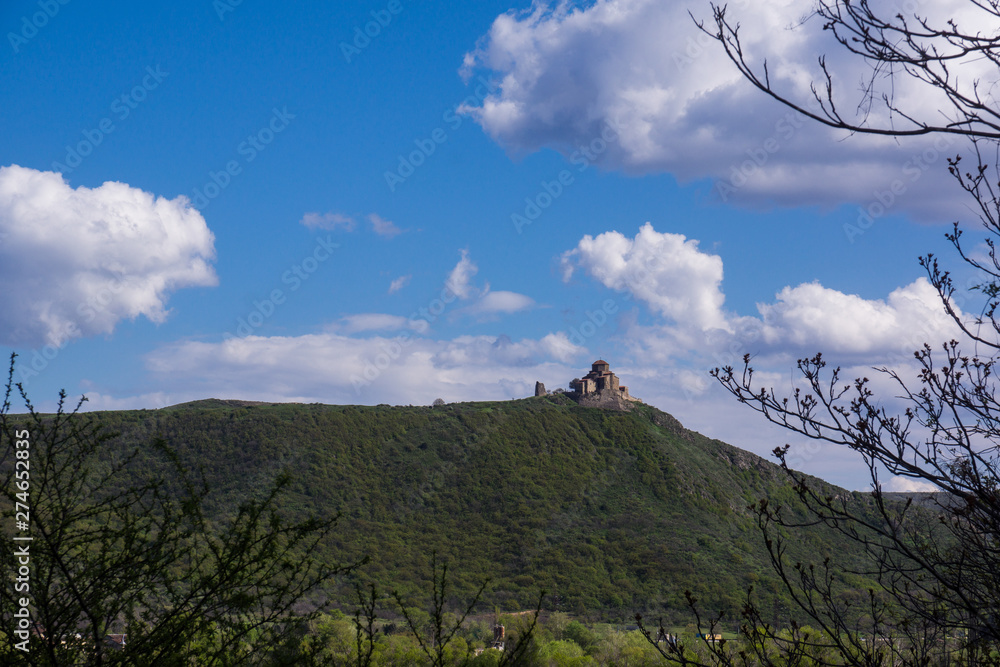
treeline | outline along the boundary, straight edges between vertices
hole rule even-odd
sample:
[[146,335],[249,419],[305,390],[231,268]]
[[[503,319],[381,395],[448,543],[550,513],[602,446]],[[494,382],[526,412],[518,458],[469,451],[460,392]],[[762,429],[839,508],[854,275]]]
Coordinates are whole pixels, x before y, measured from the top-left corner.
[[[468,620],[447,647],[443,664],[476,667],[496,667],[522,640],[528,643],[518,655],[516,664],[528,667],[586,667],[627,665],[636,667],[664,664],[664,659],[637,628],[600,623],[590,624],[579,621],[561,611],[543,615],[529,636],[525,638],[532,619],[525,615],[514,616],[503,614],[493,618],[476,618]],[[317,620],[307,643],[318,661],[328,660],[340,664],[358,664],[358,646],[354,619],[336,611]],[[372,667],[387,665],[418,665],[430,663],[412,632],[395,621],[378,625],[369,654],[369,644],[363,642],[361,652],[362,664],[367,659]],[[498,622],[506,631],[504,652],[490,648],[494,634],[493,629]],[[679,636],[695,645],[695,629],[681,627]]]

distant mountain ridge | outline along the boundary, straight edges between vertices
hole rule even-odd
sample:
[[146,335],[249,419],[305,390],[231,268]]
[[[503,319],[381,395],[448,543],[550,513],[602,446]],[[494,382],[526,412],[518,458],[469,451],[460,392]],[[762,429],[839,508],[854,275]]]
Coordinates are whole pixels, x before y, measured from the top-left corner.
[[[290,515],[343,513],[336,534],[325,547],[333,560],[346,561],[366,555],[372,560],[361,576],[376,581],[382,589],[418,594],[429,592],[431,553],[449,562],[457,599],[465,599],[487,578],[484,608],[527,609],[544,587],[549,593],[547,607],[609,617],[652,611],[682,620],[686,615],[683,591],[690,590],[710,608],[737,607],[748,585],[782,601],[749,506],[763,498],[795,506],[795,496],[778,467],[756,455],[685,429],[676,418],[639,402],[626,412],[581,406],[562,394],[502,402],[460,403],[434,407],[347,406],[264,403],[211,399],[155,410],[102,412],[99,416],[129,448],[163,437],[192,468],[200,469],[217,494],[213,511],[226,514],[241,497],[262,492],[282,470],[293,476],[285,508]],[[853,558],[851,543],[816,528],[792,545],[802,558],[818,562],[826,555]],[[330,592],[348,602],[347,582]],[[836,493],[849,493],[817,481]]]

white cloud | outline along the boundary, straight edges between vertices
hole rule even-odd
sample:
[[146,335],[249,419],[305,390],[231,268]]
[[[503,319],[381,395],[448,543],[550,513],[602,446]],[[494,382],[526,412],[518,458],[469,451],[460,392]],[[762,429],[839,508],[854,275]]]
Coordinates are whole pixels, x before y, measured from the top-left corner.
[[[529,12],[500,14],[475,51],[465,56],[461,73],[467,77],[478,67],[497,72],[502,85],[477,108],[464,107],[496,141],[517,155],[550,147],[570,156],[584,147],[596,148],[601,166],[633,172],[667,171],[685,182],[705,178],[715,179],[714,194],[723,200],[765,205],[854,204],[877,211],[880,200],[892,202],[878,216],[904,211],[923,220],[952,219],[965,200],[947,174],[946,158],[967,147],[925,137],[899,141],[867,135],[848,136],[798,117],[744,81],[718,44],[698,29],[689,15],[711,21],[708,4],[651,0],[597,0],[583,9],[561,1],[554,7],[537,2]],[[811,101],[810,82],[822,81],[815,56],[825,52],[842,96],[841,111],[856,109],[857,83],[872,75],[867,64],[846,55],[817,20],[801,20],[813,11],[812,0],[769,0],[731,5],[728,17],[739,24],[750,62],[768,62],[772,82],[798,100]],[[903,76],[890,91],[899,106],[929,115],[949,106]],[[966,2],[948,0],[919,8],[936,19],[956,16],[974,26]],[[961,77],[995,82],[996,74],[985,61],[963,65]],[[616,138],[605,145],[597,140],[609,126],[616,128]],[[874,111],[871,122],[887,121]]]
[[378,313],[366,313],[344,316],[333,328],[337,331],[348,334],[370,331],[394,331],[411,330],[422,334],[429,329],[429,323],[421,318],[409,319],[405,317]]
[[376,214],[372,213],[367,217],[372,226],[375,233],[379,235],[391,239],[405,231],[398,227],[391,221],[387,220]]
[[938,343],[962,336],[952,318],[945,313],[938,292],[922,277],[912,283],[891,292],[885,300],[868,300],[811,283],[782,289],[776,296],[776,303],[757,305],[763,321],[763,342],[776,349],[792,347],[800,349],[809,346],[826,352],[852,354],[895,351],[901,354],[909,354],[925,342]]
[[[564,363],[570,363],[572,360],[580,358],[587,353],[586,349],[572,342],[565,332],[561,332],[547,334],[539,342],[539,348],[541,352],[557,361]],[[568,379],[563,382],[568,385]]]
[[885,486],[884,491],[917,493],[924,492],[937,492],[941,490],[930,482],[899,476],[893,476]]
[[94,391],[86,391],[87,399],[81,407],[83,411],[130,410],[143,409],[158,409],[201,398],[208,398],[203,396],[195,397],[188,396],[183,393],[172,394],[164,392],[153,392],[139,395],[123,397],[117,397]]
[[528,368],[539,365],[540,358],[553,356],[560,361],[585,351],[569,342],[564,333],[558,332],[547,336],[539,341],[527,339],[515,342],[506,335],[494,336],[461,336],[449,341],[438,342],[439,349],[432,358],[435,365],[443,369],[453,369],[500,366],[505,369]]
[[924,277],[891,292],[886,299],[867,299],[812,283],[783,288],[772,303],[758,303],[759,317],[738,315],[724,310],[722,258],[701,251],[698,242],[677,234],[659,233],[647,222],[632,239],[616,231],[583,237],[578,246],[562,255],[564,279],[570,279],[578,268],[610,289],[627,292],[664,319],[656,325],[629,325],[626,340],[635,352],[661,364],[693,353],[711,355],[716,349],[776,355],[834,353],[853,361],[905,360],[925,342],[934,345],[963,336],[954,321],[945,313],[936,291]]
[[119,321],[144,316],[157,324],[167,318],[167,294],[182,287],[216,285],[217,279],[210,263],[214,258],[214,239],[202,216],[184,197],[168,200],[118,182],[108,182],[97,188],[70,187],[60,174],[12,165],[0,168],[0,277],[5,288],[0,293],[0,335],[4,344],[34,346],[46,345],[60,346],[72,338],[111,333]]
[[482,295],[478,300],[463,311],[475,316],[488,316],[500,314],[509,314],[533,308],[536,302],[528,296],[508,291],[489,291]]
[[700,330],[727,329],[728,325],[722,307],[725,298],[721,290],[723,267],[721,258],[701,251],[696,240],[689,240],[684,235],[656,232],[650,223],[646,223],[632,240],[617,231],[606,232],[595,237],[584,236],[576,248],[562,255],[563,279],[568,280],[577,267],[584,269],[588,274],[611,289],[628,292],[674,322],[693,325]]
[[469,259],[467,250],[463,249],[461,252],[461,259],[451,272],[448,277],[445,284],[447,289],[457,297],[461,299],[467,299],[478,294],[481,291],[474,287],[470,283],[471,279],[478,273],[478,266]]
[[401,276],[391,281],[388,291],[389,294],[392,294],[400,290],[405,287],[409,283],[412,278],[412,274]]
[[528,296],[508,291],[491,291],[489,283],[481,288],[472,285],[471,280],[478,272],[478,267],[469,257],[468,251],[463,249],[460,260],[450,273],[445,282],[446,289],[461,300],[473,300],[469,305],[455,311],[455,315],[464,314],[487,319],[500,314],[510,314],[535,307],[535,301]]
[[[323,213],[313,212],[306,212],[299,223],[310,229],[336,230],[340,229],[349,232],[356,230],[357,221],[353,218],[340,213],[330,212]],[[397,226],[391,221],[385,219],[375,213],[371,213],[367,217],[373,231],[380,236],[391,239],[405,231]]]
[[329,212],[321,214],[317,212],[307,212],[299,222],[308,228],[313,229],[335,230],[342,229],[345,231],[354,231],[356,224],[355,220],[348,216],[339,213]]
[[525,339],[514,341],[504,336],[464,336],[451,340],[435,340],[412,336],[356,338],[333,332],[292,337],[259,337],[233,338],[220,343],[182,342],[159,349],[147,358],[147,365],[171,396],[238,398],[260,400],[341,403],[429,403],[439,396],[449,401],[470,400],[501,400],[532,395],[536,379],[555,387],[566,382],[577,370],[564,364],[585,351],[569,342],[564,333],[549,334],[539,340]]

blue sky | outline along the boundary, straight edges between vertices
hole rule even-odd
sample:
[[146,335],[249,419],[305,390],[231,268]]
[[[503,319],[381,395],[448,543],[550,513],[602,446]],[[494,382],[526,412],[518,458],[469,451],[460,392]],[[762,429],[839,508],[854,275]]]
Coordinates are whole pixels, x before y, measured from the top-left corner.
[[[763,454],[793,438],[767,426],[714,385],[706,370],[750,352],[757,356],[763,379],[785,390],[793,387],[795,359],[820,351],[852,371],[885,364],[906,367],[908,346],[952,335],[916,260],[929,251],[953,260],[943,236],[953,220],[974,220],[946,173],[945,156],[962,148],[925,139],[904,143],[838,135],[803,122],[747,86],[685,14],[709,17],[706,3],[603,2],[549,6],[525,2],[427,3],[405,2],[273,3],[251,0],[103,3],[16,0],[0,6],[0,108],[5,109],[0,164],[0,344],[20,354],[20,377],[37,403],[47,407],[60,388],[88,396],[90,409],[153,408],[206,397],[363,404],[505,399],[530,395],[536,379],[563,388],[603,356],[637,396],[675,415],[687,426]],[[811,23],[785,29],[808,2],[764,2],[751,14],[743,1],[749,31],[772,37],[752,42],[759,56],[779,59],[779,79],[800,94],[826,38]],[[848,452],[799,444],[798,467],[854,489],[867,486],[865,472]]]

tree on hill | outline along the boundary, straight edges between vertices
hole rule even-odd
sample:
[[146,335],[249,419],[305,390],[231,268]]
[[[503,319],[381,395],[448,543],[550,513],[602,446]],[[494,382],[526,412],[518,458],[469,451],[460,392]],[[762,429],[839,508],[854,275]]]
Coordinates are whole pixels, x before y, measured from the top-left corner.
[[[300,640],[318,605],[311,598],[319,585],[349,568],[316,560],[317,545],[333,529],[335,518],[311,518],[288,522],[279,512],[285,479],[280,479],[266,492],[241,504],[225,518],[207,519],[204,509],[209,490],[182,467],[166,445],[158,442],[159,466],[138,470],[136,451],[120,444],[90,416],[66,410],[62,393],[56,415],[42,415],[35,410],[20,385],[13,385],[14,354],[0,413],[0,496],[6,545],[0,550],[0,563],[7,581],[0,589],[0,663],[7,665],[301,664]],[[20,394],[28,414],[11,415],[12,394]]]
[[[755,509],[775,568],[814,630],[795,625],[780,632],[749,595],[743,614],[744,639],[738,652],[716,644],[710,645],[715,661],[727,664],[890,664],[925,664],[948,659],[959,646],[971,664],[995,664],[1000,646],[1000,407],[995,376],[1000,344],[1000,265],[993,246],[1000,232],[996,155],[1000,154],[1000,105],[993,94],[1000,62],[1000,2],[969,0],[963,20],[933,21],[890,5],[859,0],[820,0],[816,14],[846,52],[870,65],[871,78],[863,88],[859,116],[847,116],[836,73],[821,56],[822,79],[813,85],[811,98],[801,99],[772,81],[767,65],[751,62],[741,41],[739,24],[731,21],[725,7],[714,6],[714,24],[700,27],[719,42],[740,72],[761,91],[819,123],[848,131],[901,137],[938,134],[967,136],[975,166],[965,171],[958,155],[949,161],[949,173],[972,199],[986,233],[985,252],[967,252],[958,223],[947,236],[961,258],[980,278],[971,291],[982,299],[980,316],[967,320],[957,304],[971,295],[959,291],[933,254],[919,259],[947,311],[968,339],[969,352],[958,342],[929,341],[913,354],[919,373],[914,382],[889,367],[876,369],[894,382],[907,406],[899,415],[889,411],[866,377],[848,381],[820,355],[797,363],[805,386],[786,397],[756,383],[748,355],[741,370],[727,366],[712,373],[725,388],[770,421],[795,433],[852,449],[868,465],[874,490],[868,504],[823,494],[787,465],[788,446],[774,450],[799,496],[813,513],[810,522],[794,522],[778,507],[763,500]],[[784,554],[789,538],[806,523],[825,524],[860,544],[871,557],[870,573],[881,586],[852,600],[837,592],[841,573],[831,564],[790,563]],[[939,491],[929,513],[915,502],[893,502],[879,484],[884,473],[926,482]],[[892,93],[901,79],[944,102],[934,115],[902,105]],[[974,62],[992,64],[994,75],[988,80],[967,80],[962,67]],[[683,646],[660,644],[662,654],[683,661],[691,659]],[[847,604],[867,611],[861,625],[846,622]]]

